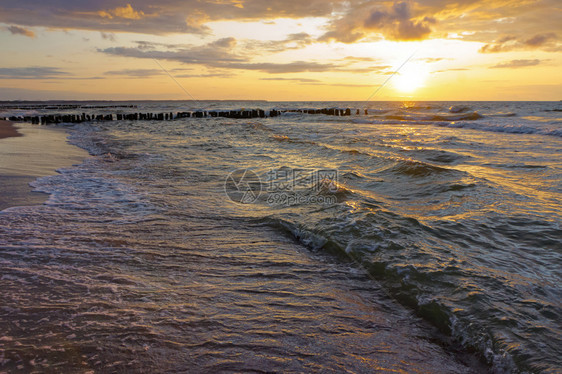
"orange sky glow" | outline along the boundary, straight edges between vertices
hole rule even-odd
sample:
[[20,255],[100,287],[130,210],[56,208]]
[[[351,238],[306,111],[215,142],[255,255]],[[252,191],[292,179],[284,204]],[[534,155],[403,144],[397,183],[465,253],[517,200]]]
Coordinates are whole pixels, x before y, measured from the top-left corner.
[[129,99],[182,100],[190,99],[174,79],[197,99],[353,101],[365,100],[388,80],[371,100],[562,100],[562,3],[558,0],[514,0],[492,1],[477,0],[363,1],[228,0],[98,1],[24,1],[4,0],[0,5],[0,44],[3,50],[0,65],[0,100],[93,99],[125,100]]

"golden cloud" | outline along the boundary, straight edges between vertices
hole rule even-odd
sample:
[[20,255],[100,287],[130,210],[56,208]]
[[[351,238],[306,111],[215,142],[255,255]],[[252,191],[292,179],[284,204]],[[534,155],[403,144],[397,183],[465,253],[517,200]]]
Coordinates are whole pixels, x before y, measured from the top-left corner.
[[134,10],[130,4],[125,5],[127,6],[121,7],[117,7],[111,10],[103,11],[99,11],[98,14],[102,17],[112,19],[115,17],[125,19],[139,20],[145,16],[144,12]]

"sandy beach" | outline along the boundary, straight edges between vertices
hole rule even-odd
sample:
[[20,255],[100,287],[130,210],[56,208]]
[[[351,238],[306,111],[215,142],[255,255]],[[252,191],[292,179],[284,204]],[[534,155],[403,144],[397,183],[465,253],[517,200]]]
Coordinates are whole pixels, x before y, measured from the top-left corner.
[[2,139],[12,137],[17,137],[22,136],[17,130],[12,123],[8,121],[0,120],[0,139]]
[[67,134],[64,129],[40,127],[28,124],[15,124],[8,121],[0,121],[0,210],[16,206],[40,205],[47,200],[48,195],[43,193],[35,192],[29,184],[39,177],[55,174],[57,169],[70,166],[79,162],[87,156],[86,152],[67,143],[66,140]]

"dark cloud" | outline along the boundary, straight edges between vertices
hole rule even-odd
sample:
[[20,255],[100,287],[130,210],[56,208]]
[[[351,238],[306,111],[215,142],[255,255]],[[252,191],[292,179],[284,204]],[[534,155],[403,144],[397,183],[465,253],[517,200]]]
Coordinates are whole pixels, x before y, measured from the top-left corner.
[[334,7],[332,1],[326,0],[247,0],[243,1],[233,0],[202,1],[198,0],[161,0],[157,2],[150,0],[139,0],[127,2],[120,0],[106,0],[97,2],[85,0],[54,0],[46,2],[42,0],[3,0],[0,6],[0,22],[15,24],[22,26],[41,26],[62,29],[78,29],[111,32],[132,32],[161,35],[175,33],[209,34],[209,29],[205,24],[211,21],[226,20],[270,20],[278,18],[329,17]]
[[546,34],[539,34],[534,36],[527,40],[523,41],[523,44],[530,47],[539,47],[544,45],[549,42],[557,39],[557,37],[555,33],[548,33]]
[[[325,32],[318,40],[324,42],[333,40],[346,43],[375,40],[382,37],[392,40],[417,40],[433,37],[446,37],[450,34],[457,38],[487,43],[481,52],[498,52],[515,49],[539,49],[553,51],[562,50],[562,45],[549,34],[561,35],[562,29],[560,21],[560,0],[457,0],[453,2],[446,0],[389,1],[377,0],[350,0],[343,2],[328,0],[212,0],[208,1],[194,0],[137,0],[133,1],[113,0],[96,1],[86,0],[52,0],[47,2],[42,0],[1,0],[0,5],[0,21],[15,26],[10,32],[20,35],[32,36],[32,32],[27,28],[36,26],[66,30],[74,29],[99,31],[104,33],[125,32],[160,35],[189,33],[210,36],[209,22],[225,20],[254,21],[270,24],[277,18],[323,17],[326,21]],[[305,34],[296,32],[286,39],[268,42],[254,42],[255,50],[261,49],[270,52],[299,48],[318,41]],[[499,39],[498,35],[510,35],[513,39]]]
[[519,68],[539,65],[542,61],[538,59],[515,59],[517,60],[513,60],[501,63],[498,64],[490,67],[491,68]]
[[71,74],[54,67],[33,66],[31,67],[1,68],[0,69],[0,79],[19,79],[42,80],[53,80],[53,83],[62,80],[92,80],[105,79],[102,77],[96,76],[84,77],[74,76]]
[[137,48],[145,50],[149,50],[159,48],[172,49],[187,48],[192,47],[188,44],[173,44],[163,43],[144,41],[136,41],[133,43],[137,44]]
[[399,2],[394,4],[390,10],[372,10],[369,16],[364,22],[364,28],[368,30],[376,30],[381,32],[390,39],[399,40],[417,40],[425,38],[431,31],[429,24],[437,22],[431,17],[426,17],[418,21],[412,20],[410,5],[405,2]]
[[70,75],[70,74],[59,69],[54,67],[46,67],[36,66],[34,67],[28,67],[6,68],[0,68],[0,79],[43,79],[58,78]]
[[174,61],[186,64],[200,65],[212,69],[244,70],[259,71],[274,74],[308,72],[323,72],[330,71],[349,72],[370,73],[387,69],[391,66],[380,66],[360,67],[348,66],[355,62],[348,60],[339,63],[307,61],[297,61],[285,63],[265,62],[253,62],[252,58],[254,54],[237,51],[237,40],[233,38],[224,38],[199,46],[177,45],[170,45],[136,41],[136,47],[114,47],[97,50],[108,55],[125,57]]
[[319,39],[323,41],[334,40],[346,43],[352,43],[364,38],[371,33],[375,32],[381,34],[386,38],[392,40],[419,40],[428,37],[431,32],[430,26],[438,21],[430,15],[414,15],[409,2],[396,2],[389,8],[381,6],[383,3],[376,1],[367,1],[354,8],[350,8],[345,15],[332,21],[328,27],[330,29]]
[[16,35],[21,35],[33,38],[35,37],[35,33],[32,31],[28,29],[22,27],[16,26],[10,26],[6,28],[11,34]]
[[491,53],[506,52],[516,50],[529,50],[541,48],[547,51],[558,51],[560,49],[557,43],[558,39],[556,33],[548,33],[544,34],[537,34],[529,38],[521,38],[511,35],[503,36],[493,43],[487,44],[482,47],[478,52],[485,53]]
[[152,5],[147,1],[136,1],[132,7],[128,5],[124,7],[121,1],[113,0],[97,2],[83,0],[71,1],[58,0],[47,2],[36,0],[23,1],[5,0],[0,4],[0,22],[14,23],[23,26],[40,26],[57,29],[77,29],[110,32],[133,32],[154,34],[185,33],[203,34],[208,32],[208,28],[200,22],[207,18],[189,11],[187,7],[181,12],[176,12],[179,5],[169,1],[173,7],[166,8],[164,2]]
[[[162,59],[176,61],[188,64],[200,64],[212,66],[220,65],[230,62],[242,62],[246,60],[236,55],[232,51],[236,43],[236,39],[232,38],[223,38],[201,46],[179,46],[175,48],[173,45],[162,45],[146,42],[137,42],[137,47],[114,47],[98,50],[101,52],[111,55],[127,57],[140,58]],[[160,46],[164,47],[164,50],[155,48]]]

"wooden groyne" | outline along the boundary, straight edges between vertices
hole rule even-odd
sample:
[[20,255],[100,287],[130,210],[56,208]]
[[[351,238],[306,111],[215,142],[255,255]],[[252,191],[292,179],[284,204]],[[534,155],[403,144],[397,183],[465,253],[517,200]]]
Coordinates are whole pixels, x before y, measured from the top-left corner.
[[184,118],[202,118],[217,117],[237,119],[243,119],[266,118],[277,117],[286,113],[297,113],[317,115],[344,116],[358,115],[362,112],[358,109],[344,108],[324,108],[322,109],[273,109],[269,110],[255,109],[221,110],[201,110],[180,112],[154,113],[129,113],[107,114],[55,114],[31,116],[14,116],[3,118],[15,122],[29,122],[33,124],[39,124],[43,125],[65,123],[77,123],[94,121],[98,122],[120,120],[132,121],[167,121]]

